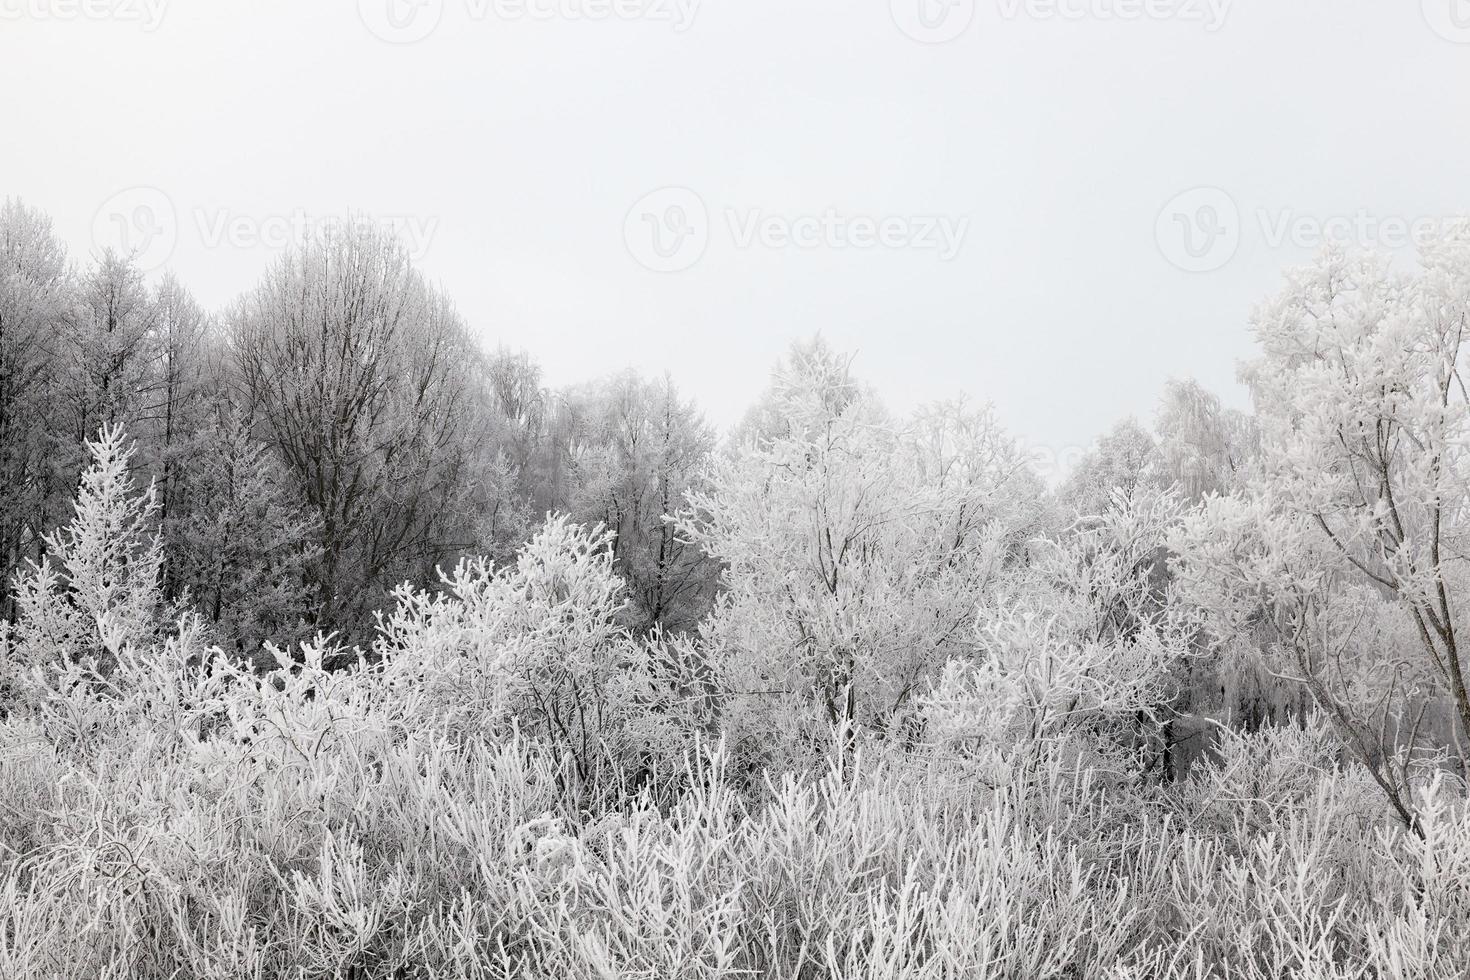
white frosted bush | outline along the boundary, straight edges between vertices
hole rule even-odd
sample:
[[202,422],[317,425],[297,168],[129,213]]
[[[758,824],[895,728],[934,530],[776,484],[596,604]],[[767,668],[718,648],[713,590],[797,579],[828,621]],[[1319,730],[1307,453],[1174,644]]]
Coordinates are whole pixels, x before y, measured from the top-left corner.
[[1108,513],[1086,520],[1060,541],[1040,541],[1030,583],[980,613],[973,659],[950,661],[931,691],[921,698],[929,739],[972,760],[974,772],[994,787],[1034,771],[1043,759],[1068,760],[1075,772],[1140,769],[1129,757],[1158,727],[1157,713],[1174,695],[1174,672],[1189,655],[1194,621],[1166,594],[1160,594],[1149,577],[1152,560],[1178,507],[1171,495],[1117,495]]
[[514,726],[569,758],[580,782],[593,781],[602,769],[651,765],[668,752],[674,734],[656,720],[667,692],[656,688],[647,645],[636,641],[618,619],[625,602],[624,585],[613,571],[611,535],[601,528],[584,528],[559,517],[551,519],[523,548],[513,566],[497,569],[482,559],[465,561],[443,577],[443,590],[434,594],[400,587],[394,612],[378,618],[380,638],[374,649],[381,657],[383,682],[392,696],[415,700],[418,720],[458,731],[506,734]]

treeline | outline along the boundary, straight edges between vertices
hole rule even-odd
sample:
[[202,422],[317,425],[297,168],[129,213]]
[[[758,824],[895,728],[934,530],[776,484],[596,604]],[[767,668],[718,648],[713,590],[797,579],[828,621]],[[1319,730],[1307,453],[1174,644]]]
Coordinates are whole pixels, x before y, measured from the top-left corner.
[[[463,554],[509,559],[551,510],[612,529],[617,568],[630,587],[629,625],[683,630],[697,620],[711,599],[715,567],[674,535],[664,518],[678,508],[714,449],[714,432],[669,380],[626,373],[560,391],[549,390],[528,354],[482,348],[444,293],[427,283],[394,240],[360,223],[280,256],[256,286],[219,314],[205,311],[172,275],[151,286],[126,257],[108,253],[79,264],[69,260],[44,214],[12,200],[0,209],[0,567],[5,580],[45,554],[44,535],[68,520],[88,441],[104,426],[124,428],[136,442],[135,475],[157,484],[168,599],[189,598],[228,647],[246,652],[334,631],[355,642],[371,636],[372,616],[399,582],[432,583]],[[8,590],[0,618],[15,617]]]
[[[724,442],[670,380],[625,373],[553,391],[529,353],[482,347],[445,295],[426,281],[393,238],[365,222],[346,226],[277,257],[260,282],[221,312],[206,312],[170,274],[151,286],[125,257],[107,253],[81,263],[69,260],[44,214],[13,200],[0,209],[0,568],[5,584],[0,619],[16,620],[14,578],[47,556],[46,534],[69,522],[89,440],[105,427],[127,432],[133,478],[156,485],[163,599],[205,617],[215,643],[254,658],[268,641],[287,649],[318,634],[334,634],[343,650],[370,649],[399,584],[432,589],[465,556],[508,564],[552,513],[608,529],[614,568],[628,593],[616,616],[635,633],[721,630],[731,614],[704,621],[722,589],[739,602],[744,556],[706,518],[737,501],[768,529],[739,547],[816,566],[834,607],[854,591],[887,588],[854,575],[833,531],[863,545],[862,576],[871,572],[872,534],[895,534],[891,574],[899,578],[928,563],[953,571],[969,561],[980,529],[1004,527],[1008,560],[1026,564],[1034,537],[1065,535],[1079,516],[1106,513],[1116,493],[1177,491],[1190,504],[1241,486],[1259,458],[1255,421],[1188,380],[1169,384],[1150,427],[1126,419],[1103,436],[1060,487],[1048,490],[1017,443],[984,413],[941,402],[908,419],[895,418],[850,370],[850,358],[817,341],[799,345],[774,371],[768,391]],[[857,680],[907,665],[891,683],[895,709],[918,691],[971,625],[982,580],[927,583],[954,606],[925,613],[940,620],[943,643],[921,633],[833,638],[845,654],[819,671],[830,722],[858,713]],[[1208,713],[1253,727],[1302,708],[1301,690],[1247,660],[1190,672],[1168,707],[1180,716]],[[792,471],[771,455],[779,445],[817,465],[784,511],[773,509],[773,485]],[[1169,772],[1200,749],[1200,732],[1187,724],[1161,743],[1158,765]],[[798,637],[770,636],[771,651],[818,642],[805,623]],[[744,601],[777,609],[791,588]],[[1150,557],[1161,588],[1167,580],[1163,545]],[[752,690],[774,687],[772,667],[749,679]],[[712,479],[726,495],[711,501]]]

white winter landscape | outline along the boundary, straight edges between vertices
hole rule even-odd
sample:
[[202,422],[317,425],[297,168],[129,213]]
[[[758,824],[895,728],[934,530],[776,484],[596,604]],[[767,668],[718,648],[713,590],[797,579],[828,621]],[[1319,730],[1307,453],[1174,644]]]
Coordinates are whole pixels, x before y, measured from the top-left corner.
[[0,0],[0,835],[0,980],[1462,980],[1470,974],[1470,29],[1468,0],[360,0]]

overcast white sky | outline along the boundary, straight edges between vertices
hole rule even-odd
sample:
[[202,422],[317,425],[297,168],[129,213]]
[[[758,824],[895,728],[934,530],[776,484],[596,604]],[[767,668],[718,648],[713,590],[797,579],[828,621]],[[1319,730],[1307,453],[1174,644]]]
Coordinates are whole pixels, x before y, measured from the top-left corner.
[[1351,239],[1397,245],[1401,222],[1470,210],[1470,0],[640,0],[0,0],[0,192],[46,209],[78,258],[126,234],[145,264],[170,266],[208,307],[219,309],[254,282],[300,215],[321,218],[356,210],[394,219],[419,241],[422,269],[445,287],[486,343],[529,348],[556,385],[627,367],[670,372],[719,425],[732,424],[763,387],[770,365],[791,341],[820,329],[898,409],[963,392],[994,403],[1005,424],[1033,445],[1064,453],[1131,413],[1148,421],[1167,377],[1192,375],[1242,405],[1233,365],[1250,352],[1247,312],[1332,218]]

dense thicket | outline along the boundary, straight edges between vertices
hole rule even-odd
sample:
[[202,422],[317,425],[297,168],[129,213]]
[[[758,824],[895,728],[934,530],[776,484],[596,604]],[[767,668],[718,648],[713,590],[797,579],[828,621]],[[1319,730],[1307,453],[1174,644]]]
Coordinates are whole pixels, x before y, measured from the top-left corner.
[[118,258],[71,270],[36,213],[8,204],[0,231],[0,375],[11,576],[0,673],[0,977],[151,977],[1450,978],[1470,973],[1470,813],[1466,813],[1465,554],[1470,483],[1463,336],[1470,323],[1470,224],[1453,227],[1405,274],[1374,258],[1328,251],[1255,312],[1259,356],[1243,367],[1254,411],[1236,412],[1190,381],[1168,386],[1152,428],[1124,420],[1052,491],[987,412],[947,401],[899,417],[821,340],[795,345],[748,417],[722,444],[669,382],[626,374],[552,394],[526,355],[481,352],[451,308],[385,239],[361,231],[293,251],[220,320],[202,314],[175,282],[149,287]]

